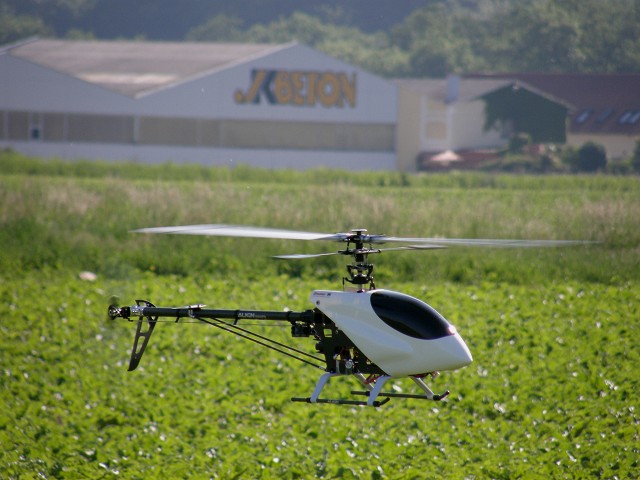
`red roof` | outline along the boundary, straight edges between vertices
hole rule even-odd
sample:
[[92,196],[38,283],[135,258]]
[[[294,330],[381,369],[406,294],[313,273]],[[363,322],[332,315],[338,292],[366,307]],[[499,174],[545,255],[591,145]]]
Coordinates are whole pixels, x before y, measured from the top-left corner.
[[574,74],[514,73],[503,73],[501,74],[473,74],[464,76],[470,79],[508,79],[522,82],[562,100],[575,107],[570,113],[569,130],[573,133],[610,133],[632,135],[640,135],[640,74]]

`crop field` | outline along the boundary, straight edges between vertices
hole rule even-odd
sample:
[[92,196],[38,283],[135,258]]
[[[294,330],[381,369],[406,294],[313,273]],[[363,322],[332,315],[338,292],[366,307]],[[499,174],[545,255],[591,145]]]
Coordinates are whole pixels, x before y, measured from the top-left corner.
[[[303,172],[48,161],[1,153],[0,166],[0,478],[131,478],[390,479],[637,478],[640,467],[639,363],[640,309],[640,178],[603,176],[517,176],[455,173],[429,176],[388,173]],[[285,262],[269,258],[275,254],[335,251],[336,243],[140,235],[128,233],[135,228],[196,223],[230,223],[325,232],[344,231],[356,227],[397,236],[580,239],[595,243],[575,247],[527,250],[454,248],[441,251],[383,253],[375,258],[377,286],[404,292],[428,302],[456,326],[474,354],[472,365],[427,382],[437,392],[452,390],[443,402],[396,398],[379,408],[292,403],[290,397],[310,395],[321,372],[206,325],[159,323],[137,371],[126,372],[136,323],[106,318],[106,308],[113,295],[124,305],[141,298],[163,306],[203,303],[214,309],[311,309],[308,296],[315,289],[342,289],[344,257]],[[287,328],[263,327],[258,331],[313,353],[313,339],[291,339]],[[333,379],[322,396],[344,398],[357,383],[348,377]],[[415,392],[411,381],[397,378],[391,387],[406,393]]]

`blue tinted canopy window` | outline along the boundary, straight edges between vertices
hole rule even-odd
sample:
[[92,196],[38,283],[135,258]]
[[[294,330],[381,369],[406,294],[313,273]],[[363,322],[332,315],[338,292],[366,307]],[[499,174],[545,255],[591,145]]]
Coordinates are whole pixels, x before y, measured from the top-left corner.
[[434,309],[425,303],[412,297],[394,292],[374,292],[371,296],[371,304],[377,316],[388,325],[399,332],[412,337],[422,339],[435,339],[453,335],[454,330],[446,320]]

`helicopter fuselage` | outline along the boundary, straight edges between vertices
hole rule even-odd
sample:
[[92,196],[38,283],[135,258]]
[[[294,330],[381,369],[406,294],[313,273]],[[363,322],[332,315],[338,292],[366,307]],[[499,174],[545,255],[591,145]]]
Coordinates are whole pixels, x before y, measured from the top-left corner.
[[466,344],[453,325],[428,304],[408,295],[387,290],[378,289],[366,291],[356,292],[317,290],[312,293],[310,299],[315,307],[335,323],[336,327],[344,333],[360,351],[388,375],[393,377],[424,374],[437,371],[454,370],[464,367],[472,362],[472,356]]

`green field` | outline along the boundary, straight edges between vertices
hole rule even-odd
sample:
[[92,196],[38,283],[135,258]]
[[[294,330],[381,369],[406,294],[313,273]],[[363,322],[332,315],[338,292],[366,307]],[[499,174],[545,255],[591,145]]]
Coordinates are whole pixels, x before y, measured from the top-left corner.
[[[391,173],[304,172],[206,168],[193,166],[47,162],[0,153],[0,329],[0,478],[401,478],[635,478],[639,467],[640,417],[637,409],[640,307],[640,179],[636,177],[588,176],[517,176],[480,174],[406,175]],[[213,308],[308,309],[308,296],[314,288],[341,288],[344,257],[283,263],[269,258],[272,254],[333,251],[336,244],[133,235],[131,228],[192,223],[229,223],[332,232],[358,227],[399,236],[439,236],[591,240],[598,244],[570,248],[534,250],[452,249],[441,251],[387,253],[376,257],[377,286],[405,292],[429,302],[457,327],[475,356],[473,365],[428,382],[436,392],[448,389],[453,393],[442,403],[395,399],[379,409],[291,403],[290,396],[309,396],[321,372],[203,325],[159,324],[138,370],[126,372],[136,324],[106,319],[106,306],[113,294],[126,304],[140,297],[164,306],[203,302]],[[326,394],[345,395],[356,384],[347,378],[331,382]],[[287,341],[288,330],[264,327],[264,333]],[[400,379],[394,387],[411,393],[412,382]],[[82,270],[97,273],[96,281],[80,280]],[[313,340],[302,338],[296,344],[313,351]]]

